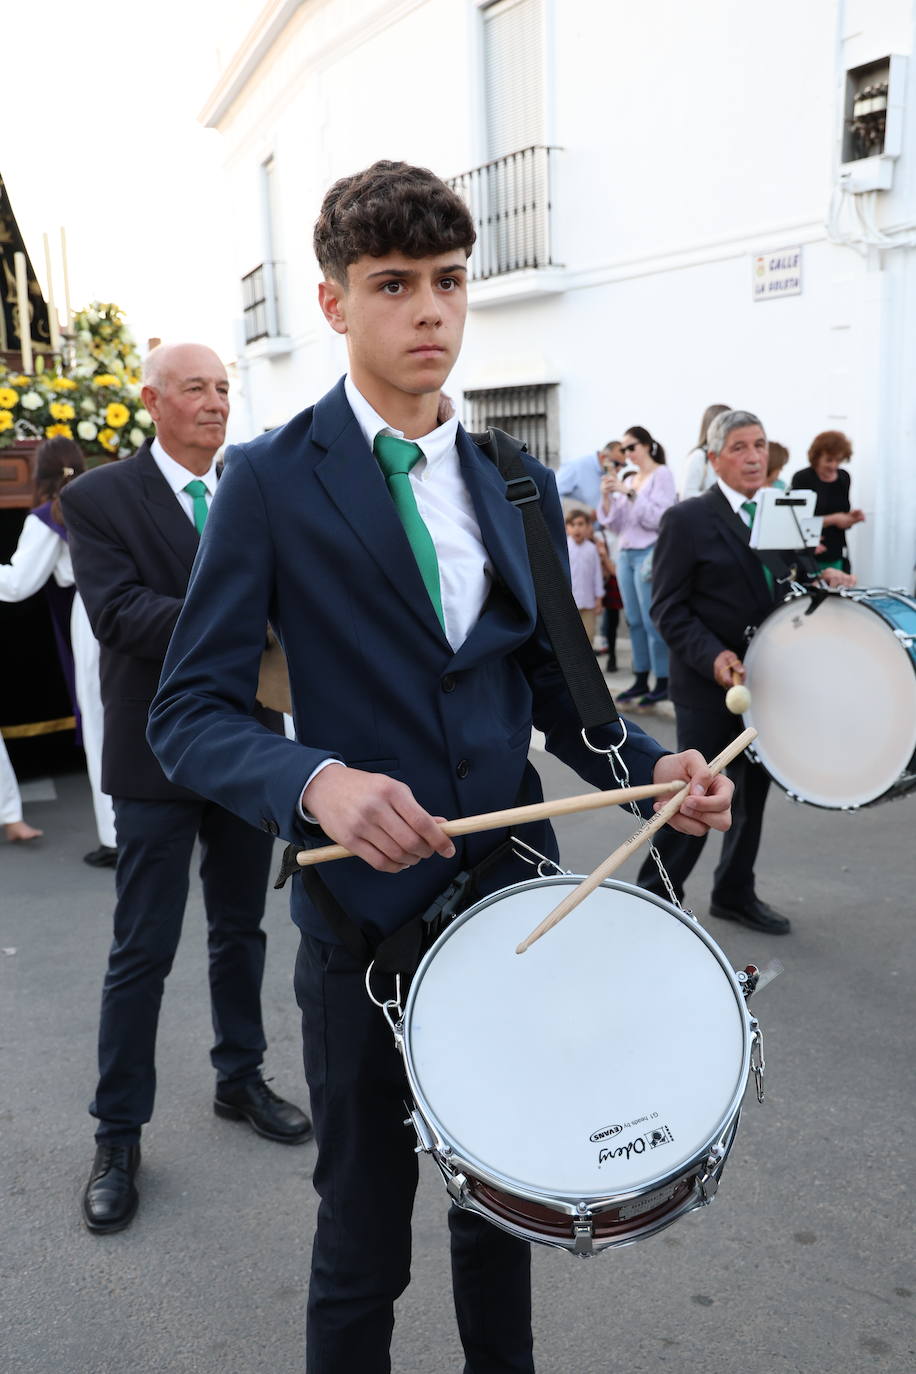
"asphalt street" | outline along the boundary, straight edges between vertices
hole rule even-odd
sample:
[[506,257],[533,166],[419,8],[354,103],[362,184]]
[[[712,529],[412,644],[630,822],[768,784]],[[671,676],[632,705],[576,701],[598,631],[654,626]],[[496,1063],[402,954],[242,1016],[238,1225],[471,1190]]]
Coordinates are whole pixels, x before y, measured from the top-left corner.
[[[760,895],[793,919],[790,937],[766,937],[707,917],[706,904],[718,840],[710,842],[687,892],[690,904],[736,968],[778,956],[786,970],[751,1003],[767,1034],[767,1097],[761,1106],[750,1091],[716,1203],[653,1237],[584,1262],[538,1246],[534,1251],[535,1330],[538,1374],[674,1371],[678,1374],[909,1374],[916,1366],[913,1152],[914,829],[916,798],[845,815],[798,806],[773,789],[758,874]],[[167,985],[159,1038],[157,1110],[144,1135],[140,1212],[128,1231],[98,1238],[83,1230],[79,1204],[94,1149],[86,1105],[92,1092],[99,993],[109,938],[114,876],[79,862],[94,843],[86,778],[72,773],[55,779],[56,799],[28,804],[25,816],[47,832],[36,847],[0,845],[0,1162],[0,1370],[17,1374],[301,1374],[306,1284],[315,1205],[310,1183],[315,1148],[278,1146],[213,1115],[204,930],[199,884],[193,880],[181,950]],[[456,1374],[463,1367],[451,1304],[444,1189],[431,1162],[424,1159],[416,1211],[413,1283],[399,1306],[393,1353],[396,1374]],[[291,983],[296,940],[284,893],[269,893],[264,1008],[270,1046],[266,1070],[276,1090],[305,1104],[297,1018]],[[564,865],[587,873],[633,829],[630,818],[616,810],[568,819],[559,826]],[[583,791],[583,785],[561,765],[537,754],[549,796]],[[648,718],[652,730],[673,744],[670,709]],[[702,1057],[685,1055],[684,1074],[703,1074]],[[672,1053],[684,1052],[672,1026]],[[636,860],[620,876],[632,882]]]

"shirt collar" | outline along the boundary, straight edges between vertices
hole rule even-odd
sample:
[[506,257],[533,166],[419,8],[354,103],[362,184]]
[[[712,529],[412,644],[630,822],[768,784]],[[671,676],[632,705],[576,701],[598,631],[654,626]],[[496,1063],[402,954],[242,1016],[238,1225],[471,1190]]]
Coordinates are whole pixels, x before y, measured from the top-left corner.
[[[403,439],[405,434],[392,426],[378,414],[357,388],[351,377],[348,373],[344,382],[346,398],[371,450],[377,435],[382,433]],[[426,462],[421,466],[428,470],[448,456],[455,449],[458,421],[456,414],[428,434],[412,441],[422,450]]]
[[[151,454],[159,469],[172,491],[177,495],[190,481],[195,480],[195,475],[168,454],[157,436],[152,441],[150,447]],[[215,455],[208,471],[200,476],[199,480],[203,481],[211,497],[215,494],[217,479],[217,461]]]
[[757,494],[756,492],[753,497],[749,497],[737,491],[724,482],[721,478],[717,478],[717,485],[722,493],[728,501],[734,513],[738,514],[741,510],[745,502],[750,501],[756,502]]

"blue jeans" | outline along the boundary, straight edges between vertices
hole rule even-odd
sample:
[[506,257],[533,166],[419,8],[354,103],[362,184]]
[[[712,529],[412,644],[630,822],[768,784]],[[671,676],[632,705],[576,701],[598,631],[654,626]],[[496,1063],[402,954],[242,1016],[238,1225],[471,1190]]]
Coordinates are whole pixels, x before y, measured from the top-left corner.
[[653,584],[642,577],[642,567],[651,550],[647,549],[619,549],[617,564],[617,575],[629,630],[632,650],[632,665],[635,673],[648,673],[650,668],[656,679],[668,677],[668,651],[662,638],[651,619],[650,610]]

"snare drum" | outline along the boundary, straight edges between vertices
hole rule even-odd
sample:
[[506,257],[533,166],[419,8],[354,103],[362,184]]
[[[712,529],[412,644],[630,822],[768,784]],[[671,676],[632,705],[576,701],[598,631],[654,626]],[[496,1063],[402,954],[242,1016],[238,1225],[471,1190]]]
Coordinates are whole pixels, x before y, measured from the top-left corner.
[[747,1011],[741,981],[711,937],[684,911],[631,885],[607,880],[563,922],[519,957],[515,947],[581,878],[563,876],[531,880],[489,896],[465,912],[440,936],[419,967],[395,1033],[415,1103],[411,1116],[421,1147],[433,1155],[454,1201],[518,1237],[586,1255],[654,1233],[713,1197],[735,1133],[753,1056],[759,1091],[762,1057],[758,1061],[759,1026]]
[[752,702],[743,722],[759,731],[751,750],[774,781],[795,799],[824,808],[852,809],[903,795],[916,787],[916,602],[896,591],[852,589],[823,595],[795,594],[775,608],[754,634],[744,659]]

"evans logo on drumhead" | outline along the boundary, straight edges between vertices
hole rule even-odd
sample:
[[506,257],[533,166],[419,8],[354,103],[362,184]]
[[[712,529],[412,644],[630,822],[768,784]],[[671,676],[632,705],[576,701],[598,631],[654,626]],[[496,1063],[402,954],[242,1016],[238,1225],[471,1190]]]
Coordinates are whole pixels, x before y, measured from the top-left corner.
[[592,1143],[599,1143],[604,1140],[608,1139],[621,1133],[623,1129],[622,1125],[612,1125],[593,1132],[589,1138]]

